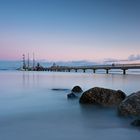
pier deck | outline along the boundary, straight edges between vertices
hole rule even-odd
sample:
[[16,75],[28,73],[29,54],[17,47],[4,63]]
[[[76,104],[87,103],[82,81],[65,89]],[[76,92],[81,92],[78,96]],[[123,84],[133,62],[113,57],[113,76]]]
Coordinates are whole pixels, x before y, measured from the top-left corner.
[[44,69],[47,71],[58,71],[69,72],[73,70],[76,72],[79,70],[83,70],[83,72],[86,72],[86,70],[93,70],[93,73],[96,73],[96,70],[102,69],[106,71],[106,74],[110,73],[109,72],[109,70],[117,69],[122,70],[123,74],[125,75],[127,70],[132,69],[140,69],[140,64],[117,64],[115,65],[101,65],[85,66],[76,66],[78,67],[74,66],[76,67],[61,66],[57,66],[53,67],[54,66],[47,68]]

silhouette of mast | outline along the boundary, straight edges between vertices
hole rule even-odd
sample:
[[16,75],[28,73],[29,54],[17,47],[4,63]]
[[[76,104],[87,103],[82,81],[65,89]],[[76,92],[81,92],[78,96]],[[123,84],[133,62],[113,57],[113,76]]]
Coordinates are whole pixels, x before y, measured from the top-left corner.
[[23,54],[23,67],[22,67],[25,71],[26,67],[25,58],[25,54]]
[[33,71],[35,68],[35,57],[33,52]]
[[30,66],[30,61],[29,54],[28,52],[28,59],[27,61],[28,71]]

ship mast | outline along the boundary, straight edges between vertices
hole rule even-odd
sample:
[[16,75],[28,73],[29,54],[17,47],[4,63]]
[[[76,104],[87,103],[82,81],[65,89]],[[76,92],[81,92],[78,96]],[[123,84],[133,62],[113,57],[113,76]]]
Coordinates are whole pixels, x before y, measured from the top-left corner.
[[35,57],[33,52],[33,71],[35,68]]
[[21,67],[25,70],[26,69],[25,58],[25,54],[23,54],[23,67]]
[[29,53],[28,54],[28,59],[27,63],[28,69],[29,71],[30,64]]

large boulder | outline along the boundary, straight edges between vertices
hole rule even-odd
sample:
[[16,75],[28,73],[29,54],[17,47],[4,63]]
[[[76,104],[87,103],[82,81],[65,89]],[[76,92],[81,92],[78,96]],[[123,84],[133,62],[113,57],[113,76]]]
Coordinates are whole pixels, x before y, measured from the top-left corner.
[[135,116],[139,116],[140,114],[140,91],[139,91],[135,93],[133,93],[130,95],[123,101],[121,103],[119,106],[118,111],[119,109],[119,114],[121,115],[128,116],[128,115],[132,116],[130,115]]
[[72,92],[77,93],[81,93],[83,91],[81,87],[79,86],[74,86],[72,90]]
[[126,95],[125,93],[120,90],[116,90],[108,89],[99,87],[95,87],[93,88],[92,88],[84,92],[81,97],[79,101],[81,103],[96,104],[102,105],[105,106],[112,106],[120,104],[121,101],[125,99]]

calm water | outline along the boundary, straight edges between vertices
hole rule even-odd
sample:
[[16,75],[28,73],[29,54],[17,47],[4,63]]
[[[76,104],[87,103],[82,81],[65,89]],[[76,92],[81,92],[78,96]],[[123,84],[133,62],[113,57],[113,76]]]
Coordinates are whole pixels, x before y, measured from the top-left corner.
[[[67,94],[70,93],[70,89],[75,85],[79,85],[85,90],[95,86],[98,86],[115,89],[120,89],[127,93],[128,95],[133,92],[140,90],[140,75],[129,75],[113,74],[105,75],[107,74],[73,73],[58,73],[36,72],[7,72],[1,71],[0,74],[0,140],[92,140],[90,139],[99,140],[106,140],[110,139],[117,140],[126,140],[139,139],[140,133],[140,129],[136,128],[130,126],[131,118],[123,118],[118,116],[116,109],[108,108],[102,108],[90,105],[80,105],[78,100],[67,100]],[[59,91],[51,90],[52,88],[56,88],[65,89]]]

